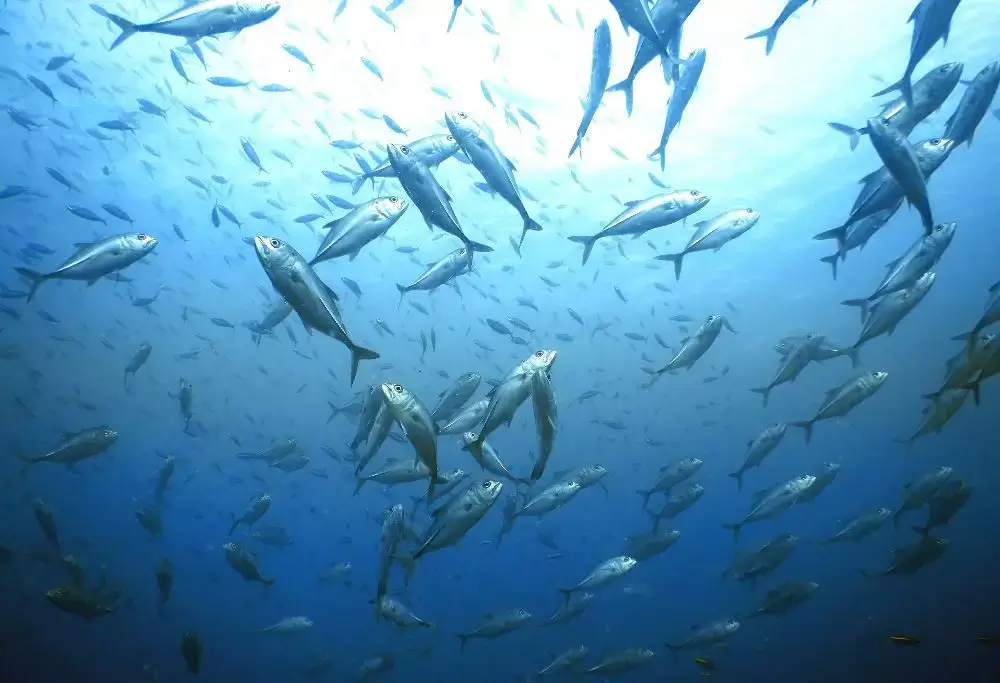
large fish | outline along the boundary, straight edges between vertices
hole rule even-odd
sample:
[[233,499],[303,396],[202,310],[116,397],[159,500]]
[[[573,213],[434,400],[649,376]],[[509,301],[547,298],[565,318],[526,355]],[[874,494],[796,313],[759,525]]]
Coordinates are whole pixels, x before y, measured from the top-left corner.
[[[455,155],[459,148],[454,136],[447,134],[434,134],[406,144],[408,148],[429,168],[433,168]],[[363,167],[364,172],[352,182],[352,193],[356,194],[367,180],[371,179],[374,186],[374,178],[395,178],[395,172],[391,164],[388,160],[373,169],[369,169],[366,163]]]
[[362,248],[374,240],[385,235],[392,226],[402,217],[409,205],[405,199],[397,196],[379,197],[359,205],[340,218],[323,225],[328,232],[309,265],[314,265],[320,262],[348,255],[350,261],[354,261]]
[[915,150],[903,133],[889,125],[887,120],[873,118],[868,121],[869,139],[886,168],[900,187],[908,202],[917,209],[921,217],[925,231],[928,235],[933,228],[933,220],[925,177]]
[[752,209],[735,209],[724,213],[712,219],[696,224],[697,231],[690,239],[687,245],[681,252],[655,256],[656,259],[669,261],[674,264],[675,278],[679,281],[684,257],[688,254],[701,251],[717,251],[729,242],[735,239],[755,226],[759,219],[759,214]]
[[31,301],[40,285],[47,280],[59,279],[85,281],[91,285],[103,277],[118,272],[141,259],[152,251],[159,244],[156,238],[143,233],[128,233],[89,243],[82,242],[76,244],[78,251],[55,270],[47,273],[41,273],[27,268],[19,267],[15,270],[31,284],[26,301]]
[[314,330],[331,337],[347,346],[351,354],[351,383],[355,381],[360,361],[378,359],[380,354],[372,350],[355,344],[348,334],[336,304],[336,294],[322,281],[304,258],[291,246],[273,237],[257,236],[253,241],[258,258],[272,284],[299,316],[307,330]]
[[[699,48],[691,52],[685,62],[680,68],[679,76],[670,97],[667,107],[666,118],[659,145],[649,158],[659,157],[662,171],[665,167],[665,151],[671,135],[679,123],[688,104],[696,89],[703,70],[707,53],[704,49]],[[664,69],[668,68],[664,61]]]
[[947,43],[952,18],[961,0],[921,0],[908,18],[914,25],[908,62],[901,80],[878,92],[875,96],[883,95],[896,90],[900,90],[907,103],[912,105],[914,101],[911,82],[912,75],[917,65],[940,40]]
[[610,30],[606,20],[602,20],[594,32],[592,62],[590,78],[590,84],[582,119],[577,131],[575,140],[569,152],[569,157],[579,149],[590,125],[599,107],[610,76],[611,44]]
[[474,251],[491,252],[493,247],[472,241],[464,232],[453,209],[450,196],[435,178],[428,167],[406,145],[398,146],[390,143],[387,148],[390,162],[398,180],[430,228],[437,227],[461,240],[467,251],[467,262],[471,271]]
[[[808,0],[789,0],[770,27],[746,36],[746,39],[766,38],[766,44],[765,53],[768,57],[772,51],[779,30],[792,16],[799,9],[810,1]],[[813,0],[814,4],[817,0]]]
[[136,23],[107,11],[98,5],[90,4],[93,10],[116,25],[122,31],[109,48],[113,50],[136,33],[154,33],[184,38],[193,43],[202,38],[228,33],[236,34],[246,28],[262,23],[276,14],[282,5],[276,0],[205,0],[201,2],[189,2],[179,9],[149,23]]
[[523,222],[519,246],[528,231],[541,231],[542,227],[529,216],[521,198],[521,193],[514,177],[515,168],[511,161],[499,150],[492,135],[480,124],[475,121],[465,112],[446,112],[445,119],[448,127],[461,149],[484,179],[491,192],[498,194],[518,212]]

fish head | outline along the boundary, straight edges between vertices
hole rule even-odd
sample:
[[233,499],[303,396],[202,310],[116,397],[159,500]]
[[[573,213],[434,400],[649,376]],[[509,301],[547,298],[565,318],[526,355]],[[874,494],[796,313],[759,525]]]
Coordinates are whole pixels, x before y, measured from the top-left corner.
[[282,241],[274,237],[264,236],[257,236],[252,239],[260,264],[269,272],[281,271],[294,260],[291,247]]
[[936,274],[932,271],[928,271],[917,280],[914,287],[917,292],[921,294],[924,294],[930,290],[936,279]]
[[541,349],[536,351],[525,361],[526,369],[529,372],[542,370],[546,371],[550,370],[555,361],[557,354],[555,350]]
[[575,480],[571,480],[563,483],[557,491],[564,496],[568,496],[575,493],[581,489],[581,483]]
[[892,511],[888,508],[884,507],[880,507],[875,511],[875,515],[876,519],[882,520],[886,520],[892,515]]
[[70,597],[70,592],[67,588],[61,587],[49,589],[45,594],[47,599],[53,602],[57,602],[62,601]]
[[947,138],[933,138],[917,145],[915,151],[918,157],[921,169],[924,170],[926,175],[941,166],[956,146],[955,140]]
[[273,16],[281,9],[281,3],[277,0],[241,0],[235,4],[235,12],[243,18],[243,22],[248,27],[267,20]]
[[946,549],[951,543],[951,539],[941,538],[935,538],[933,542],[935,546],[942,550]]
[[824,472],[827,473],[838,472],[841,468],[840,464],[834,463],[825,463],[823,469]]
[[517,620],[524,621],[531,619],[533,615],[527,610],[522,608],[514,611],[513,615]]
[[688,489],[689,495],[694,496],[699,496],[703,494],[705,490],[704,486],[700,484],[694,484]]
[[115,443],[120,435],[114,430],[107,427],[98,428],[96,435],[97,440],[107,444]]
[[237,554],[241,552],[241,549],[238,543],[232,542],[228,542],[222,546],[223,550],[228,554]]
[[[941,65],[927,73],[921,80],[926,82],[929,86],[928,90],[932,94],[947,96],[956,86],[961,78],[964,68],[962,62],[950,62]],[[988,65],[984,71],[990,67]]]
[[955,222],[949,222],[936,225],[931,233],[927,238],[939,251],[943,250],[949,245],[953,238],[957,225]]
[[146,254],[152,251],[158,244],[158,240],[154,237],[145,233],[130,233],[122,236],[122,242],[124,246],[129,252],[137,254]]
[[387,155],[391,166],[399,177],[400,171],[411,172],[426,167],[412,148],[407,145],[397,145],[391,143],[387,145]]
[[819,348],[825,340],[825,336],[820,334],[810,333],[805,336],[802,341],[803,347],[813,350]]
[[688,208],[693,212],[697,211],[709,203],[710,197],[706,194],[697,190],[680,190],[672,193],[674,200],[680,205]]
[[495,480],[486,479],[478,483],[475,488],[477,497],[481,500],[493,502],[498,498],[504,485],[500,482]]
[[732,634],[739,630],[740,626],[740,622],[734,619],[730,619],[723,624],[723,630],[728,634]]
[[407,199],[400,195],[391,195],[373,200],[372,207],[373,211],[380,217],[393,223],[400,218],[409,207],[409,203]]
[[879,387],[885,382],[888,377],[888,372],[884,371],[876,371],[870,374],[871,383],[873,387]]
[[466,372],[461,375],[458,379],[457,383],[465,385],[468,384],[478,384],[482,382],[482,377],[479,373],[475,372]]
[[681,470],[685,472],[693,472],[700,468],[704,462],[702,459],[695,457],[690,457],[684,459],[681,463]]
[[450,111],[445,114],[446,124],[451,134],[456,140],[456,142],[469,140],[478,137],[480,134],[481,128],[478,123],[469,116],[466,112],[460,111]]
[[628,556],[622,556],[618,558],[616,563],[621,571],[624,572],[628,571],[635,567],[638,561],[632,557]]

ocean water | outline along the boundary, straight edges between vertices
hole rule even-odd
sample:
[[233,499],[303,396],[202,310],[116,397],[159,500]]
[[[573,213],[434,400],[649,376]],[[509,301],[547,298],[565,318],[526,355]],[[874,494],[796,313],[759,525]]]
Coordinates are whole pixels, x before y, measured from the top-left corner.
[[[1000,652],[983,639],[998,636],[996,386],[985,383],[979,408],[970,400],[941,431],[904,446],[960,343],[950,339],[974,326],[1000,273],[996,175],[1000,125],[991,105],[971,144],[957,147],[928,185],[935,219],[958,224],[931,291],[894,333],[863,345],[859,370],[845,357],[809,364],[795,382],[776,387],[766,407],[751,389],[772,380],[780,357],[772,348],[784,337],[817,333],[844,347],[858,339],[858,311],[840,302],[872,293],[890,263],[922,235],[919,215],[905,205],[863,250],[850,252],[834,280],[824,262],[832,243],[811,238],[845,221],[862,178],[882,164],[866,137],[854,151],[828,121],[861,127],[890,97],[871,96],[901,75],[908,57],[913,0],[828,0],[804,6],[782,27],[771,54],[748,35],[775,20],[784,0],[703,0],[685,23],[680,53],[706,49],[705,69],[661,165],[647,156],[659,140],[670,89],[655,61],[637,79],[631,117],[617,91],[606,94],[578,154],[568,158],[588,89],[594,30],[606,19],[611,35],[611,84],[627,75],[636,44],[607,2],[465,1],[449,33],[447,0],[405,0],[383,18],[363,1],[285,0],[277,15],[238,34],[200,40],[206,67],[180,38],[140,33],[109,52],[118,30],[83,2],[11,0],[0,10],[2,188],[28,188],[0,201],[2,397],[0,532],[0,681],[176,681],[194,678],[181,654],[181,634],[196,630],[204,649],[199,678],[216,681],[355,681],[366,658],[389,652],[396,664],[373,681],[523,681],[571,646],[589,646],[588,668],[623,647],[648,647],[656,656],[623,680],[870,681],[997,681]],[[542,519],[523,517],[497,547],[505,497],[528,488],[505,480],[501,499],[459,544],[421,558],[408,587],[393,566],[389,592],[435,627],[402,632],[374,616],[382,510],[401,502],[418,534],[427,528],[423,482],[388,487],[368,482],[356,497],[348,447],[358,416],[329,409],[356,404],[370,383],[402,383],[431,407],[461,372],[497,381],[538,348],[558,351],[549,375],[558,401],[558,429],[547,475],[596,462],[610,475]],[[396,291],[460,244],[441,230],[428,231],[415,206],[356,258],[319,263],[315,273],[339,294],[344,323],[357,343],[379,351],[350,384],[348,352],[336,340],[305,330],[294,314],[258,343],[247,328],[279,300],[246,237],[274,236],[310,257],[341,208],[319,206],[405,194],[394,178],[365,184],[357,194],[321,172],[357,176],[356,154],[385,159],[385,145],[447,132],[442,115],[459,109],[484,125],[514,165],[527,210],[543,227],[514,249],[523,222],[506,202],[475,187],[484,180],[471,165],[451,158],[434,169],[470,238],[493,246],[464,274],[432,293]],[[682,533],[676,545],[601,590],[581,618],[562,626],[540,625],[564,603],[561,593],[651,525],[636,491],[649,487],[663,464],[698,456],[704,498],[665,525]],[[972,486],[973,495],[951,524],[932,532],[952,542],[944,557],[909,576],[864,577],[889,565],[891,549],[914,542],[926,507],[856,543],[818,545],[849,519],[883,506],[896,510],[906,484],[944,464]],[[46,282],[29,303],[15,267],[52,271],[82,242],[133,230],[155,235],[160,244],[118,281]],[[753,438],[770,424],[811,418],[827,390],[876,369],[889,373],[884,387],[842,419],[819,422],[808,445],[795,427],[738,491],[732,477]],[[642,236],[603,239],[585,266],[570,236],[597,233],[630,202],[667,189],[696,189],[712,199],[696,216]],[[997,57],[1000,5],[993,0],[963,0],[945,45],[937,44],[915,69],[917,77],[945,61],[962,62],[966,81]],[[58,526],[61,550],[120,593],[115,612],[90,620],[55,608],[45,593],[69,580],[33,517],[35,499],[44,499]],[[754,493],[831,463],[840,464],[839,477],[816,500],[742,529],[738,545],[722,525],[742,519]],[[657,255],[681,250],[700,221],[739,207],[758,211],[759,223],[719,251],[689,255],[680,280]],[[795,553],[773,573],[753,583],[719,578],[735,555],[786,531],[800,537]],[[526,477],[540,448],[530,401],[488,440],[515,475]],[[110,450],[73,466],[22,463],[56,448],[65,434],[102,425],[119,432]],[[724,315],[731,325],[690,369],[649,381],[709,315]],[[286,528],[293,544],[270,548],[230,522],[265,490],[274,501],[261,523]],[[813,598],[782,616],[749,617],[770,590],[791,579],[819,583]],[[310,463],[290,473],[235,457],[291,436]],[[162,502],[163,534],[153,539],[135,520],[138,507],[157,505],[153,490],[166,456],[176,457],[176,472]],[[493,640],[457,640],[489,615],[516,608],[535,615],[525,627]],[[663,644],[683,641],[697,626],[730,618],[743,624],[725,643],[672,653]],[[228,566],[222,546],[232,539],[254,552],[271,588],[246,582]],[[453,436],[438,438],[440,469],[463,468],[470,484],[487,477]],[[915,141],[941,136],[966,87],[963,83],[909,136]],[[171,3],[121,1],[104,9],[143,22],[176,9]],[[365,473],[414,451],[397,428]],[[174,567],[173,594],[160,611],[154,570],[163,557]],[[292,615],[315,622],[302,633],[277,635],[260,630]],[[512,316],[528,324],[523,345],[487,325]],[[175,393],[182,378],[193,386],[193,416],[187,430]],[[142,342],[153,349],[126,389],[122,372]],[[351,563],[347,580],[319,581],[332,565]],[[163,117],[139,112],[138,97],[162,107]],[[244,88],[212,85],[209,76],[248,81]],[[263,172],[248,160],[240,138],[256,150]],[[132,226],[101,208],[105,203],[127,212]],[[242,223],[212,218],[218,204]],[[66,207],[90,209],[99,220],[86,220]],[[172,50],[191,83],[171,65]]]

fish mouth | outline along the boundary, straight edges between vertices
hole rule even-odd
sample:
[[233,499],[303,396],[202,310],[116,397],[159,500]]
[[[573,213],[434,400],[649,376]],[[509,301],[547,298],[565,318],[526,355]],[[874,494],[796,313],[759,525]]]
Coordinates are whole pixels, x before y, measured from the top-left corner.
[[269,244],[270,238],[266,236],[258,235],[260,236],[253,237],[253,245],[259,257],[263,258],[267,256],[271,253],[271,248]]

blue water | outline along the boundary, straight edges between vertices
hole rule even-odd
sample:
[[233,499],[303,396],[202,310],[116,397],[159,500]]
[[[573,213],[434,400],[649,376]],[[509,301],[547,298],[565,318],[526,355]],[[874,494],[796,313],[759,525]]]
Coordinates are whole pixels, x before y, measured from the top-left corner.
[[[782,28],[772,55],[745,36],[771,23],[784,1],[704,0],[686,23],[681,50],[707,49],[706,71],[667,152],[666,171],[645,157],[659,139],[668,92],[656,63],[637,78],[635,112],[626,118],[621,95],[607,94],[578,156],[567,160],[589,81],[593,29],[606,18],[612,30],[612,83],[626,76],[635,45],[607,2],[466,2],[449,34],[447,0],[407,0],[391,13],[394,29],[358,0],[333,19],[338,2],[299,0],[240,36],[202,40],[207,70],[179,39],[140,34],[110,53],[115,28],[85,5],[51,0],[10,0],[0,13],[1,100],[40,124],[30,132],[3,115],[0,184],[32,191],[0,202],[0,283],[25,290],[13,267],[55,269],[78,242],[131,229],[100,209],[113,202],[161,242],[151,256],[125,271],[131,283],[46,282],[34,300],[2,299],[16,314],[0,316],[3,546],[14,554],[0,569],[0,681],[174,681],[190,678],[180,654],[181,632],[196,629],[205,647],[201,679],[217,681],[353,681],[364,659],[388,651],[397,662],[384,681],[506,681],[533,674],[566,648],[586,643],[593,666],[603,651],[645,645],[658,656],[624,680],[697,680],[704,673],[693,657],[710,658],[719,679],[751,681],[996,681],[999,654],[976,638],[997,635],[997,545],[996,386],[985,385],[980,409],[968,403],[940,433],[900,446],[919,424],[924,394],[940,387],[944,361],[962,348],[949,338],[972,328],[1000,271],[996,170],[1000,123],[987,113],[971,146],[956,149],[929,185],[936,218],[959,224],[932,291],[891,337],[880,337],[862,348],[863,369],[889,371],[885,387],[844,419],[818,423],[811,445],[795,429],[738,493],[728,474],[742,463],[746,443],[772,422],[808,419],[826,391],[856,374],[845,357],[809,366],[795,383],[776,388],[766,409],[749,389],[772,379],[780,338],[816,331],[845,346],[857,336],[858,313],[838,302],[872,292],[884,269],[921,234],[917,212],[904,207],[863,251],[850,253],[835,282],[822,262],[831,245],[810,238],[846,218],[861,177],[881,165],[867,139],[853,153],[828,120],[860,125],[879,110],[871,94],[900,76],[909,50],[911,0],[829,0],[804,7]],[[407,592],[394,569],[392,591],[436,629],[403,634],[373,618],[381,510],[424,493],[424,483],[385,488],[370,483],[354,498],[352,466],[327,456],[324,445],[346,456],[356,420],[342,415],[327,423],[328,403],[347,406],[369,382],[400,382],[430,403],[466,370],[498,380],[536,347],[559,351],[551,376],[559,402],[559,430],[549,472],[597,462],[610,469],[607,495],[595,486],[540,522],[522,518],[498,549],[492,542],[502,520],[498,503],[459,545],[423,558]],[[347,353],[337,341],[305,331],[293,316],[258,346],[241,323],[260,319],[276,298],[246,236],[274,234],[310,256],[336,209],[307,227],[293,218],[322,211],[310,193],[356,201],[401,191],[391,179],[352,196],[349,184],[329,182],[320,171],[357,174],[353,152],[331,148],[327,138],[358,141],[366,151],[445,131],[441,116],[462,109],[492,129],[544,231],[527,235],[520,258],[508,244],[522,224],[509,205],[474,188],[482,180],[470,166],[450,159],[436,170],[471,238],[494,245],[453,288],[398,298],[396,289],[457,246],[455,239],[426,229],[415,209],[356,259],[327,262],[316,270],[340,295],[345,323],[358,342],[381,352],[349,386]],[[703,458],[704,499],[669,523],[683,534],[677,545],[599,593],[584,617],[563,627],[539,627],[562,603],[557,588],[572,585],[649,525],[635,490],[648,487],[661,464],[686,456]],[[865,578],[858,572],[888,566],[890,549],[912,542],[923,511],[856,544],[816,546],[853,515],[899,504],[904,483],[945,464],[975,487],[971,501],[940,534],[953,542],[943,558],[912,576]],[[735,549],[722,524],[742,518],[752,493],[828,463],[841,464],[840,478],[813,503],[744,529],[738,548],[751,548],[786,530],[803,539],[790,560],[756,586],[719,580]],[[697,219],[653,231],[640,240],[602,240],[586,267],[567,235],[596,233],[629,201],[658,194],[649,174],[668,187],[698,189],[713,198]],[[89,622],[49,605],[44,592],[67,581],[65,571],[48,555],[31,510],[39,496],[53,509],[64,551],[124,589],[119,611]],[[969,79],[997,55],[1000,3],[964,0],[956,13],[947,47],[935,46],[916,74],[945,61],[962,61]],[[271,549],[236,531],[275,586],[244,583],[223,558],[230,517],[265,489],[275,500],[264,522],[287,528],[295,544]],[[680,282],[655,254],[681,249],[699,221],[740,206],[759,211],[760,224],[717,253],[692,254]],[[41,463],[22,476],[20,457],[46,453],[68,432],[105,424],[121,433],[111,450],[72,469]],[[725,314],[733,326],[692,369],[641,387],[672,355],[652,339],[655,332],[674,348],[710,314]],[[537,449],[532,409],[489,438],[511,469],[525,476]],[[793,578],[821,584],[813,599],[785,616],[745,619],[770,588]],[[493,641],[471,641],[462,653],[455,634],[476,628],[483,615],[520,607],[534,613],[534,624]],[[177,473],[165,497],[163,537],[152,541],[134,518],[137,506],[151,504],[156,474],[167,454],[177,457]],[[671,655],[662,644],[685,639],[691,626],[731,617],[744,622],[727,645]],[[294,436],[311,464],[289,475],[234,456]],[[518,316],[537,330],[529,346],[517,346],[482,322]],[[441,467],[483,475],[453,437],[440,438]],[[154,568],[164,556],[176,567],[173,596],[159,615]],[[194,436],[185,433],[174,393],[182,376],[194,386]],[[966,86],[912,133],[915,141],[939,135]],[[282,637],[256,632],[284,617],[302,615],[316,622],[308,632]],[[123,2],[108,9],[140,20],[174,9],[168,2]],[[143,341],[154,350],[126,393],[122,370]],[[341,561],[354,566],[347,582],[320,583],[317,576]],[[119,119],[136,129],[97,139],[86,130]],[[75,58],[60,69],[81,87],[76,91],[44,66],[59,54]],[[377,458],[411,458],[411,446],[389,439]],[[216,202],[231,208],[244,226],[211,222]],[[566,556],[551,560],[537,530],[552,533]],[[26,263],[21,249],[32,241],[55,251]],[[89,208],[108,223],[87,222],[67,211],[67,204]],[[208,75],[253,81],[247,88],[217,88]],[[165,119],[137,112],[136,97],[165,108]],[[243,156],[241,136],[257,149],[266,175]],[[409,133],[395,133],[360,109],[388,115]],[[194,83],[186,84],[169,62],[173,48]],[[420,335],[434,329],[438,347],[421,352]],[[129,304],[163,288],[149,311]],[[45,168],[58,169],[79,191],[57,184]],[[895,645],[892,634],[917,636],[918,647]],[[295,45],[316,67],[297,61],[281,45]],[[268,82],[290,87],[286,94],[259,91]],[[25,79],[44,80],[56,103]],[[360,299],[341,283],[343,276],[358,282]],[[481,80],[499,107],[484,101]],[[308,673],[326,655],[329,668]]]

